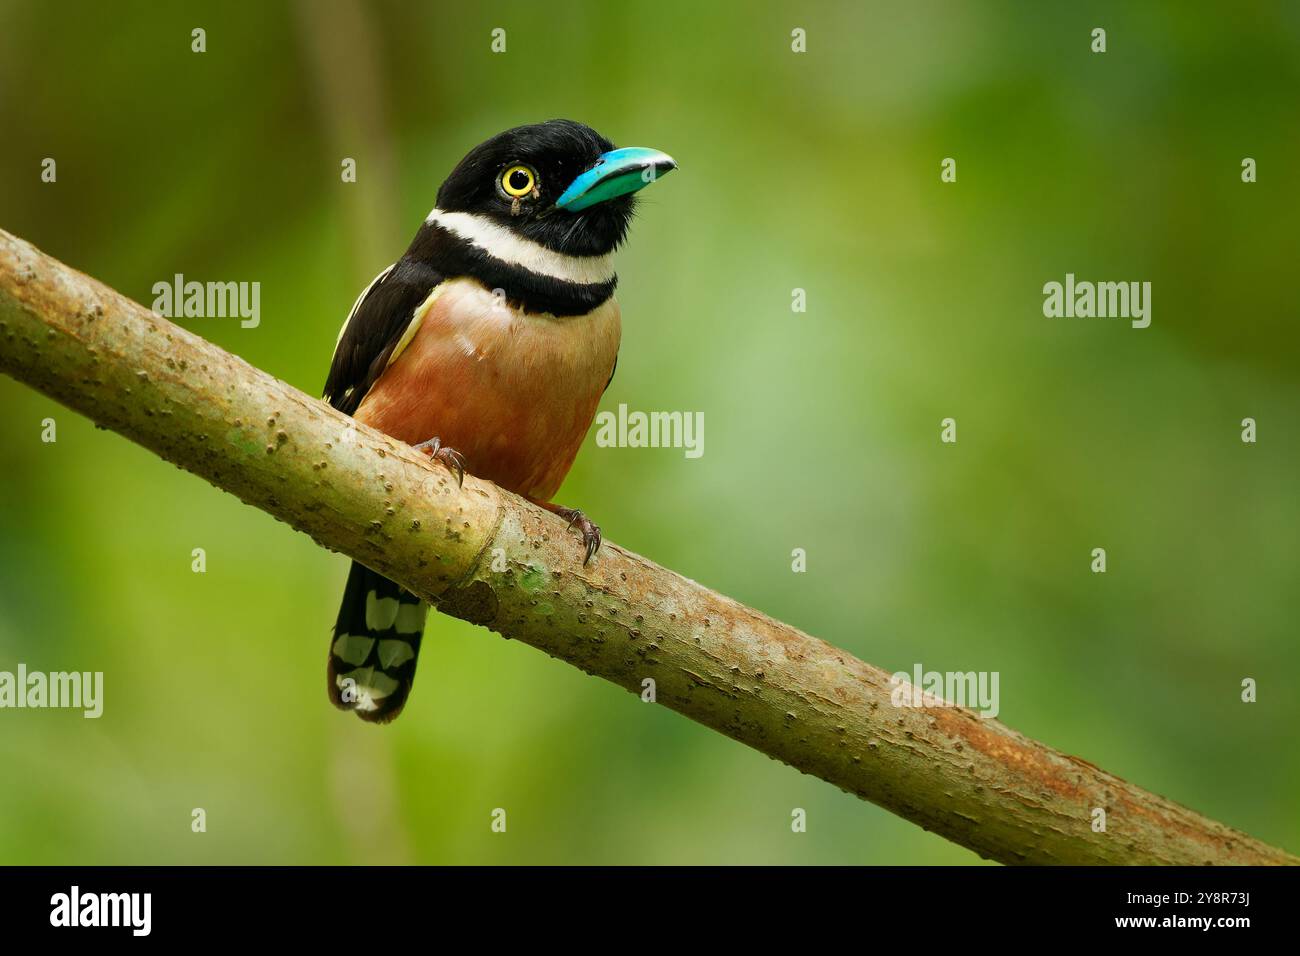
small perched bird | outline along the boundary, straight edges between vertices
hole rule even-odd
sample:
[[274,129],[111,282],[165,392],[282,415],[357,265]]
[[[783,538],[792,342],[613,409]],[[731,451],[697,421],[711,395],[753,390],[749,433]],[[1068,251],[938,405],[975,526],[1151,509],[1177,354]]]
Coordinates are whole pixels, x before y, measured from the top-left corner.
[[[509,129],[472,149],[439,188],[435,205],[401,258],[378,275],[357,299],[341,331],[323,392],[335,408],[422,451],[452,470],[460,481],[467,469],[552,511],[581,532],[588,562],[601,546],[600,529],[580,511],[551,503],[579,450],[616,365],[621,333],[612,255],[625,239],[637,191],[677,166],[661,151],[638,147],[618,148],[594,130],[575,121],[556,120]],[[428,606],[400,585],[353,561],[331,641],[327,681],[332,702],[370,722],[387,722],[398,716],[410,692]]]

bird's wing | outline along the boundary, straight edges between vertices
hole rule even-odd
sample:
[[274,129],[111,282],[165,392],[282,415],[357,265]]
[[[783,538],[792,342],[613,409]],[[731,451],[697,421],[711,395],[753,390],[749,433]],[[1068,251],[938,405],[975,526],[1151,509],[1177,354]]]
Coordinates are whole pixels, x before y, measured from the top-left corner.
[[609,377],[602,391],[602,394],[607,391],[615,375],[618,361],[618,355],[616,351],[613,365],[611,369]]
[[324,389],[324,397],[331,405],[347,414],[353,414],[401,346],[410,339],[408,333],[418,307],[443,280],[443,276],[427,265],[403,258],[377,276],[356,301],[340,333]]

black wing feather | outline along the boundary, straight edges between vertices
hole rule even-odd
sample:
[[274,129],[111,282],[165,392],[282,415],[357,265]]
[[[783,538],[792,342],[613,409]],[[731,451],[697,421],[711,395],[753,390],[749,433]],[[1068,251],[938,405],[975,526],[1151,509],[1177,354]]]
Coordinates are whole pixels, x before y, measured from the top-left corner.
[[404,256],[380,279],[373,284],[357,304],[336,348],[324,389],[324,398],[335,408],[349,415],[354,413],[367,393],[385,369],[392,351],[408,327],[415,310],[444,278],[437,270],[425,264]]
[[607,391],[615,375],[618,362],[618,355],[616,352],[614,363],[611,369],[610,375],[602,392],[602,394]]

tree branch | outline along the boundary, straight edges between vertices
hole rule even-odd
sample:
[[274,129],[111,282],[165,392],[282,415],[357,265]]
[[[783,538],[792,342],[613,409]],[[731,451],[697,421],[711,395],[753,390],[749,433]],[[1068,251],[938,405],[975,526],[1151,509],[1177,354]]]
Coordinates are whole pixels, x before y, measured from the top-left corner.
[[[984,856],[1008,863],[1296,864],[1300,860],[961,708],[892,706],[889,673],[608,542],[588,568],[561,520],[488,483],[467,475],[464,488],[409,447],[350,419],[0,230],[0,369],[82,414],[399,582],[447,613],[493,629],[639,694],[647,677],[656,681],[658,702],[781,761],[877,804]],[[1092,831],[1092,811],[1106,809],[1107,832]]]

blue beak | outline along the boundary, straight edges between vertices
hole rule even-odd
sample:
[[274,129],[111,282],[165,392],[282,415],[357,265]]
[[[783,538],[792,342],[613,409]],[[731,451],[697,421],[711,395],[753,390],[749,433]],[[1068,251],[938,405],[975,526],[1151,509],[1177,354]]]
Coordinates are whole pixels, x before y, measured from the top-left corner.
[[665,153],[653,149],[640,147],[626,147],[607,152],[600,156],[595,165],[575,178],[555,203],[555,207],[570,212],[577,212],[604,201],[636,192],[677,167],[675,161]]

